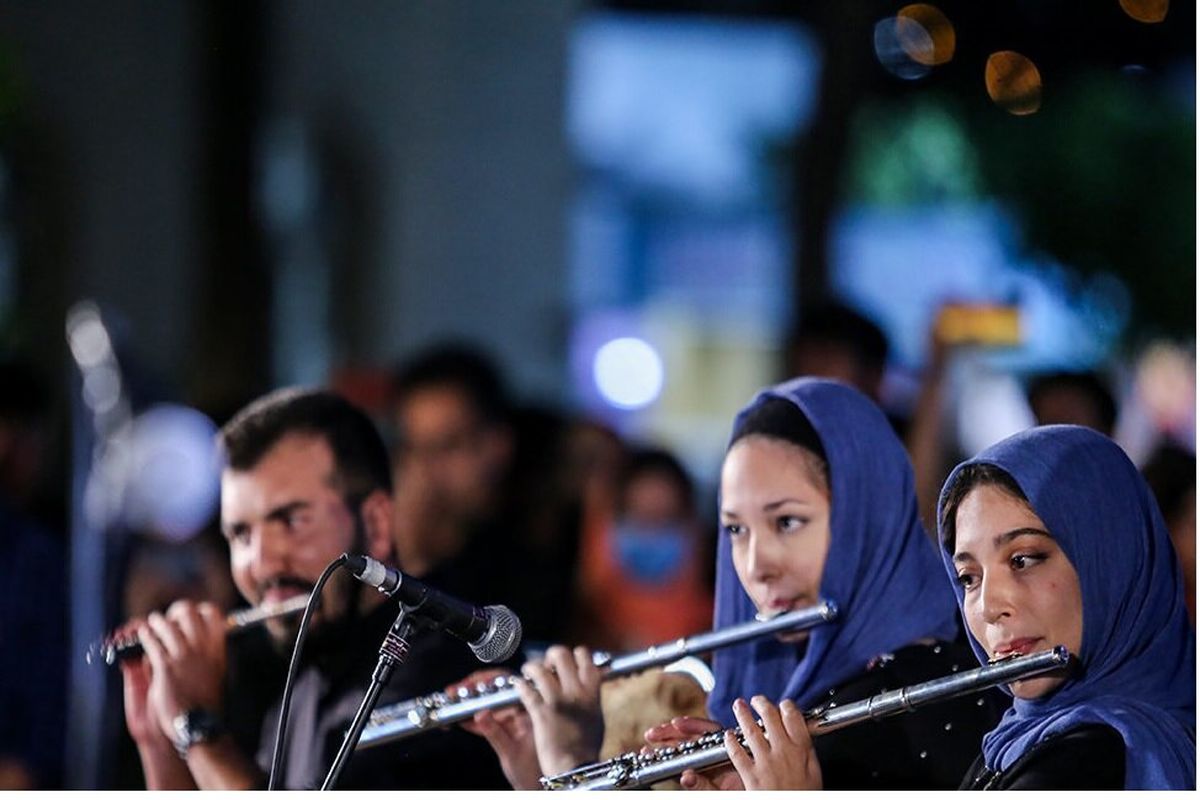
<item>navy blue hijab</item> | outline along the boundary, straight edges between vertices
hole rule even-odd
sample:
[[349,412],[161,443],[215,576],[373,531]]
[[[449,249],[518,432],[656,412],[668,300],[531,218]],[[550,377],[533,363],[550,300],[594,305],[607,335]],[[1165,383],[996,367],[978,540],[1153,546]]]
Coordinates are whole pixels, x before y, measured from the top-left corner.
[[[777,702],[787,697],[808,708],[829,689],[862,672],[873,658],[926,637],[948,640],[956,635],[954,596],[940,580],[937,555],[919,520],[912,470],[907,455],[885,416],[866,396],[835,381],[800,378],[763,391],[736,417],[731,441],[736,441],[749,413],[770,397],[782,398],[794,404],[814,428],[827,458],[831,492],[830,547],[821,580],[820,595],[838,604],[838,621],[812,629],[806,648],[769,639],[716,651],[714,658],[715,686],[709,697],[709,715],[726,725],[734,724],[731,705],[735,698],[763,694]],[[729,537],[722,532],[718,542],[715,620],[717,628],[752,620],[756,609],[741,585],[734,568]]]
[[[1011,475],[1076,570],[1083,599],[1082,673],[1051,695],[1033,700],[1016,699],[995,730],[984,736],[984,761],[991,769],[1005,769],[1045,737],[1087,723],[1102,723],[1117,729],[1126,743],[1126,789],[1182,789],[1195,787],[1195,636],[1186,614],[1180,570],[1157,504],[1137,469],[1113,441],[1087,428],[1056,424],[1027,430],[993,446],[953,470],[942,491],[938,520],[959,472],[969,464],[990,464]],[[942,547],[943,560],[961,604],[963,595],[949,551]],[[973,636],[970,642],[982,664],[987,655]]]

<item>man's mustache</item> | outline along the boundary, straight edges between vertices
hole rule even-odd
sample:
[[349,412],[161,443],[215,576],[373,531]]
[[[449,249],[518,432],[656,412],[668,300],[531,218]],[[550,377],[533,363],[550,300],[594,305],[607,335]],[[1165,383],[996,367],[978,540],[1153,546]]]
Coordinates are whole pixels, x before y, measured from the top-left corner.
[[288,576],[278,576],[259,583],[257,587],[260,596],[264,595],[267,591],[277,588],[293,588],[311,594],[315,584],[297,576],[286,575]]

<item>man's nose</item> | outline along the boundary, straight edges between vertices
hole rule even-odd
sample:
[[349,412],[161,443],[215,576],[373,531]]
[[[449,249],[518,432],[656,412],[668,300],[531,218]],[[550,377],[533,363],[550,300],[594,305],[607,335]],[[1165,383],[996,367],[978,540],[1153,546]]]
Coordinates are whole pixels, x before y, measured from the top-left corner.
[[288,560],[288,544],[281,526],[267,522],[257,524],[251,533],[252,541],[252,569],[259,580],[285,573]]

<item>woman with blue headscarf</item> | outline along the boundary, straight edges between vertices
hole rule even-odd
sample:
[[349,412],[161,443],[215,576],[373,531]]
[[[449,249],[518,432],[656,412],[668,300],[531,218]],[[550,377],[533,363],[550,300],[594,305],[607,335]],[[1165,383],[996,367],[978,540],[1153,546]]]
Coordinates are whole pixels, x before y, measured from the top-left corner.
[[983,741],[982,754],[963,781],[963,788],[1080,788],[1195,789],[1195,639],[1186,611],[1179,568],[1157,504],[1137,470],[1114,442],[1084,427],[1058,425],[1032,429],[1010,437],[954,469],[942,490],[938,515],[944,565],[954,582],[972,647],[981,662],[1063,643],[1079,658],[1074,672],[1012,683],[1013,706]]
[[[685,788],[799,788],[812,785],[812,768],[798,772],[790,756],[810,746],[800,710],[831,701],[839,704],[951,673],[973,660],[964,646],[951,644],[957,632],[953,595],[940,579],[937,554],[919,521],[911,465],[882,411],[857,391],[828,380],[798,379],[764,391],[737,416],[722,470],[715,626],[719,628],[812,604],[822,597],[838,604],[838,620],[790,638],[757,642],[717,651],[712,665],[717,683],[709,698],[709,712],[715,721],[677,720],[647,732],[647,741],[666,744],[736,722],[746,732],[754,759],[728,739],[734,768],[700,776],[690,771],[681,778]],[[832,733],[814,740],[819,767],[815,784],[833,788],[953,788],[974,756],[981,736],[1000,715],[995,698],[968,696],[917,713]],[[768,728],[765,739],[753,725],[752,705]]]

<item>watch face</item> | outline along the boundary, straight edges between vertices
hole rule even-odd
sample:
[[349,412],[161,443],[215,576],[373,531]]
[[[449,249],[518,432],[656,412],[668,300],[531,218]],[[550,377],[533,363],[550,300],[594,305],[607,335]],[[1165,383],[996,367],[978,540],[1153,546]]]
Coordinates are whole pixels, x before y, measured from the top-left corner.
[[188,749],[193,745],[207,742],[217,737],[221,732],[221,726],[217,717],[210,711],[198,708],[188,710],[174,718],[173,724],[176,734],[174,745],[182,757],[186,757]]

